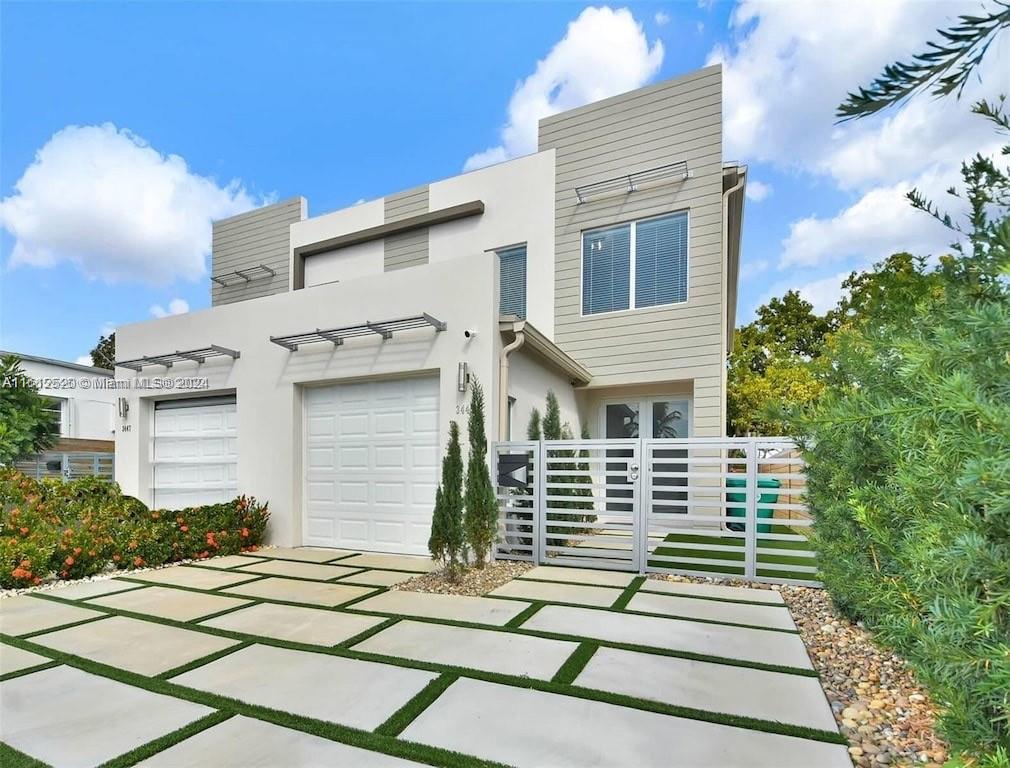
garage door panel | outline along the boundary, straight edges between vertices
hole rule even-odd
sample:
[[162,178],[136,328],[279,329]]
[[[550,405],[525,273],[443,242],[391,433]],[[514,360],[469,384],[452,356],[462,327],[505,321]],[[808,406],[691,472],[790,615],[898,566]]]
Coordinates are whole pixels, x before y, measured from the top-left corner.
[[235,401],[218,401],[195,405],[180,401],[155,409],[151,451],[152,461],[152,482],[155,507],[173,509],[232,500],[237,494],[237,413]]
[[[414,553],[426,553],[438,468],[438,380],[434,377],[416,378],[336,385],[308,392],[305,398],[308,423],[319,418],[324,409],[329,409],[338,428],[330,435],[310,427],[307,431],[307,544]],[[330,529],[321,523],[330,519]]]

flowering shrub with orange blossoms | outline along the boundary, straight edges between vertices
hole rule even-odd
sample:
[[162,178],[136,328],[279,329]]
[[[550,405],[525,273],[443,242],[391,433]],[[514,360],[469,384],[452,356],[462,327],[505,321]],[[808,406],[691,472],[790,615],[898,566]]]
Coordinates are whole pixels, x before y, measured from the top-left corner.
[[51,575],[64,579],[76,579],[99,573],[111,564],[118,568],[136,568],[154,566],[181,559],[192,559],[252,550],[262,544],[269,515],[268,506],[243,496],[229,502],[174,511],[150,510],[137,499],[123,495],[116,483],[91,477],[71,481],[49,480],[37,481],[12,469],[0,469],[0,587],[32,587]]

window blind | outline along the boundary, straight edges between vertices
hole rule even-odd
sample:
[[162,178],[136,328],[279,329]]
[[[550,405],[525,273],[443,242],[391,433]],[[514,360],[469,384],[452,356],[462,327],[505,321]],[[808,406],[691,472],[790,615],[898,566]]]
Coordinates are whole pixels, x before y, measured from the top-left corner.
[[637,223],[635,251],[635,307],[644,307],[668,304],[687,301],[687,253],[688,217],[685,212],[672,215]]
[[583,314],[590,314],[628,309],[630,305],[630,251],[631,229],[630,224],[607,229],[586,232],[583,237],[583,273],[582,302]]
[[498,252],[500,271],[500,315],[516,315],[524,319],[526,318],[526,266],[527,252],[525,245]]

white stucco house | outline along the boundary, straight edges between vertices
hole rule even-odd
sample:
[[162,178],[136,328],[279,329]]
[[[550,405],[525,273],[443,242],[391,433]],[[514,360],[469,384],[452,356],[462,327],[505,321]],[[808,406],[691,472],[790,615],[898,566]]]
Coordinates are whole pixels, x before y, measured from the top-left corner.
[[450,420],[466,425],[470,379],[480,379],[488,400],[487,430],[491,439],[523,438],[531,409],[543,407],[547,389],[554,390],[575,435],[585,426],[592,437],[723,436],[725,420],[725,360],[734,324],[746,168],[723,160],[721,69],[716,66],[542,119],[536,153],[321,215],[309,216],[307,200],[298,197],[214,223],[211,308],[117,328],[117,377],[194,377],[196,389],[130,389],[128,414],[116,428],[116,476],[125,491],[156,507],[175,507],[252,494],[272,505],[272,542],[411,553],[426,553],[434,495]]

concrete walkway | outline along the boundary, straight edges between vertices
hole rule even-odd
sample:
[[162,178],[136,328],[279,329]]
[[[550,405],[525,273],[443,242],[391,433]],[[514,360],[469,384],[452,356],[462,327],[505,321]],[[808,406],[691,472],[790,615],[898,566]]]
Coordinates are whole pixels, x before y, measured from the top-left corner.
[[0,600],[0,742],[52,766],[95,766],[131,751],[139,766],[343,765],[392,767],[447,762],[468,766],[480,758],[518,766],[662,766],[666,768],[850,768],[848,754],[788,611],[776,592],[634,579],[634,574],[541,566],[484,597],[425,594],[389,588],[432,569],[428,559],[311,548],[278,548],[93,582]]

